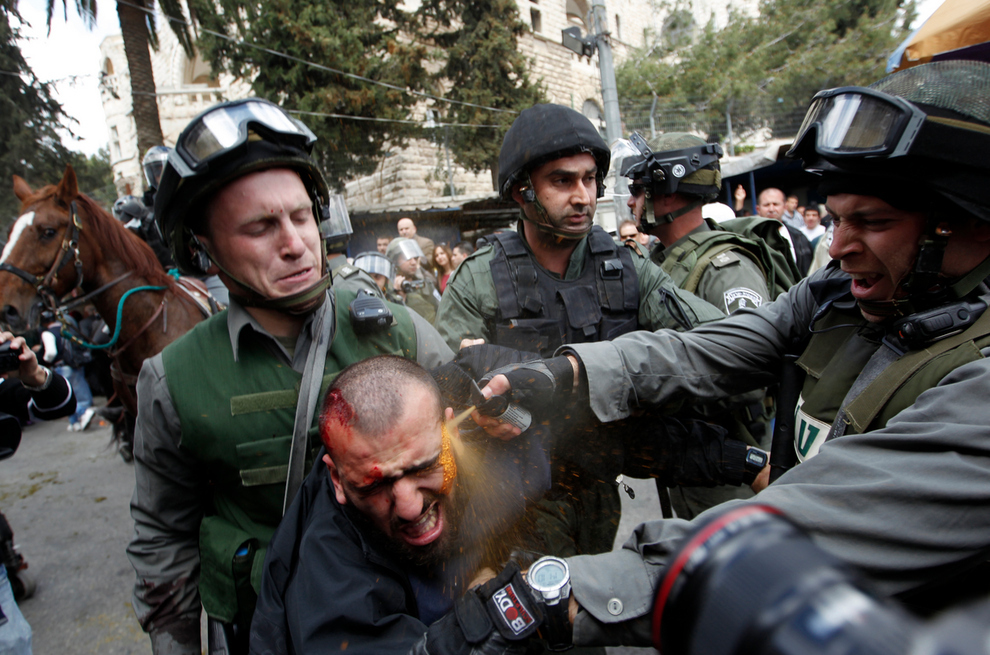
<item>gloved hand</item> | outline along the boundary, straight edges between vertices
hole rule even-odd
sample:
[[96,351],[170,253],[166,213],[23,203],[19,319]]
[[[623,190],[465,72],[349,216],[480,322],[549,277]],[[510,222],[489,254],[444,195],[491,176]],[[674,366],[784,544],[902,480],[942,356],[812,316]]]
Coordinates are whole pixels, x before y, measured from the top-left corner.
[[428,633],[409,650],[409,655],[525,655],[531,638],[543,621],[543,616],[520,572],[518,565],[511,561],[499,575],[486,583],[470,590],[455,603],[454,610],[430,626]]
[[502,346],[487,344],[481,344],[460,349],[454,360],[459,366],[465,370],[476,380],[480,380],[491,372],[497,369],[522,362],[541,359],[538,353],[522,351]]
[[484,383],[498,375],[504,375],[509,382],[512,400],[535,414],[543,414],[556,403],[565,402],[573,387],[574,374],[572,364],[566,356],[560,356],[548,359],[528,361],[503,367],[492,371],[483,378]]

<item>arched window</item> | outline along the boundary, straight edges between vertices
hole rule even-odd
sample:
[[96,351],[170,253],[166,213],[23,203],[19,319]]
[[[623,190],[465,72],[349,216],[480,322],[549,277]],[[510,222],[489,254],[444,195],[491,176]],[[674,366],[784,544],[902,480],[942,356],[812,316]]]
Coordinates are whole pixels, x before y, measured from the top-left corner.
[[605,122],[602,111],[597,102],[591,99],[588,99],[584,101],[582,109],[582,114],[589,119],[596,128],[601,133],[604,139],[605,133]]
[[110,76],[114,75],[114,67],[111,59],[109,57],[104,59],[103,66],[103,71],[106,75],[110,75]]
[[209,65],[197,54],[193,60],[187,60],[184,72],[183,85],[205,85],[211,88],[216,88],[220,86],[219,82],[215,77]]
[[586,20],[589,14],[587,3],[583,0],[566,0],[566,4],[565,9],[568,26],[579,26],[584,34],[589,32],[588,26]]

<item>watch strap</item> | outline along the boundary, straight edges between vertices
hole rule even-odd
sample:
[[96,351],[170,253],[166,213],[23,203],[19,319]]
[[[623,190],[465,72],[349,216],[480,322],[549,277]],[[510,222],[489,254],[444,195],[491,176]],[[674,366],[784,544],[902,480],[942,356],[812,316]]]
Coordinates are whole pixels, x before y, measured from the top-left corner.
[[547,644],[548,650],[559,651],[567,650],[573,647],[573,629],[568,614],[568,608],[570,596],[569,595],[554,605],[544,605],[544,622],[540,632]]

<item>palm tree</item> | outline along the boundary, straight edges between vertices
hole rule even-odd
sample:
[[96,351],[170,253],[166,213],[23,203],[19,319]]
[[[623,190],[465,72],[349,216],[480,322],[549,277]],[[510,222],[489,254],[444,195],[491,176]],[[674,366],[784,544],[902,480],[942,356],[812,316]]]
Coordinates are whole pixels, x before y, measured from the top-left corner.
[[[154,0],[116,0],[117,10],[131,82],[132,105],[138,141],[138,152],[143,153],[153,146],[164,145],[156,95],[156,88],[148,46],[157,49],[158,43],[154,11]],[[97,10],[96,0],[75,0],[76,10],[90,30],[95,25]],[[186,23],[168,21],[188,57],[194,57],[194,48]],[[165,16],[182,17],[182,12],[179,0],[159,0]],[[50,29],[57,0],[47,0],[47,24]],[[64,17],[67,21],[67,0],[62,0]]]

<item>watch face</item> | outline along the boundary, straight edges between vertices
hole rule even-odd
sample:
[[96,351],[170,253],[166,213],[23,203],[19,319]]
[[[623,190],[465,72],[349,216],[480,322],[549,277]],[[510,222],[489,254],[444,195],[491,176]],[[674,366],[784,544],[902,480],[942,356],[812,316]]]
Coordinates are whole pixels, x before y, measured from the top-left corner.
[[568,580],[568,573],[566,565],[563,561],[555,559],[544,559],[537,562],[528,572],[527,578],[531,586],[538,591],[550,591],[555,589]]

